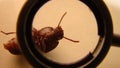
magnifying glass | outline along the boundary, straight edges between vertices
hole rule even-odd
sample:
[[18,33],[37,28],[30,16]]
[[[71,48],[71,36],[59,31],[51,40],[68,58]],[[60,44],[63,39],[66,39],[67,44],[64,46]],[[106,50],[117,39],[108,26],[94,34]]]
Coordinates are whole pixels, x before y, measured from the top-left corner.
[[17,37],[21,50],[23,54],[33,67],[37,68],[39,67],[66,68],[81,67],[86,68],[95,67],[100,64],[102,60],[103,60],[110,48],[111,44],[117,44],[118,47],[120,43],[120,37],[116,35],[113,35],[113,27],[112,22],[109,11],[108,10],[104,2],[100,0],[73,0],[66,1],[66,0],[63,1],[59,0],[33,0],[35,1],[30,0],[25,3],[25,4],[21,11],[18,21],[17,26]]

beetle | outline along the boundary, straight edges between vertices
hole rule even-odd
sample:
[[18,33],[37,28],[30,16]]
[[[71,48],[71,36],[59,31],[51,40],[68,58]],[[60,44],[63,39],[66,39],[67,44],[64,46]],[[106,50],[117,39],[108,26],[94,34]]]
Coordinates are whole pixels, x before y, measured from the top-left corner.
[[[59,39],[60,41],[63,37],[64,38],[73,42],[79,43],[78,42],[80,41],[77,41],[70,39],[66,37],[64,37],[64,33],[63,30],[60,25],[64,17],[67,13],[66,11],[62,16],[59,22],[57,27],[56,28],[50,27],[45,27],[39,30],[35,29],[36,28],[32,28],[32,35],[33,41],[35,45],[35,47],[36,47],[41,51],[46,53],[56,48],[59,42]],[[17,55],[21,54],[19,47],[18,48],[18,43],[17,38],[13,38],[9,41],[7,42],[9,43],[4,44],[4,48],[8,50],[13,54]],[[3,33],[7,35],[12,34],[16,33],[15,32],[11,32],[5,33],[4,31],[0,31]]]

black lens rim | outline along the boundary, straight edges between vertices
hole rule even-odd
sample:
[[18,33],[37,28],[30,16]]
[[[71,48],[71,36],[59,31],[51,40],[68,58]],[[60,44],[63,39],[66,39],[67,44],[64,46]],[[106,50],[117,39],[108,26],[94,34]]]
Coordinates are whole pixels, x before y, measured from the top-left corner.
[[[85,65],[84,67],[86,68],[95,67],[103,60],[109,50],[110,47],[113,34],[112,20],[109,12],[105,4],[102,0],[79,0],[81,1],[87,5],[93,12],[97,20],[98,24],[98,35],[100,35],[100,36],[105,38],[102,49],[101,50],[97,56],[93,56],[90,52],[85,58],[85,60],[77,62],[78,63],[68,64],[61,64],[48,60],[39,53],[35,48],[32,41],[31,31],[32,27],[32,22],[35,15],[39,8],[43,6],[45,3],[49,1],[50,0],[28,0],[25,4],[21,11],[21,12],[18,19],[17,28],[17,38],[22,52],[25,56],[26,58],[30,63],[31,64],[36,68],[43,67],[64,68],[78,67],[84,65]],[[92,59],[94,58],[90,64],[89,62],[86,66],[85,64]]]

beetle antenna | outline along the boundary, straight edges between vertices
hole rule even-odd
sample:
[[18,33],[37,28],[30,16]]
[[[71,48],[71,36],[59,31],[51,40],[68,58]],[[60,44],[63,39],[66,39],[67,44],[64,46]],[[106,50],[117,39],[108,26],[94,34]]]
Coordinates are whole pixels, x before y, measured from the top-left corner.
[[78,43],[80,41],[73,40],[66,37],[62,37],[68,40],[73,42]]
[[13,34],[15,34],[17,32],[9,32],[7,33],[3,31],[0,32],[6,35]]
[[61,18],[58,25],[58,28],[61,23],[64,17],[67,13],[66,11]]

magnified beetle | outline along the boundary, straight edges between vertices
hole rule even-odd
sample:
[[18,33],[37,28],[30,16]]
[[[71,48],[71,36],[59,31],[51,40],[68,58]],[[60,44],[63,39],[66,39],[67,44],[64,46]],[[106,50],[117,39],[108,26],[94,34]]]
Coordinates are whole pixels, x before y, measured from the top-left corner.
[[[50,27],[45,27],[39,30],[38,30],[34,28],[32,28],[32,35],[33,41],[35,45],[35,47],[41,51],[46,53],[52,50],[57,47],[57,46],[59,42],[59,39],[60,41],[63,37],[64,38],[73,42],[77,43],[80,41],[77,41],[70,39],[66,37],[64,37],[64,33],[60,25],[64,17],[67,13],[66,11],[61,18],[59,22],[57,27],[56,28]],[[17,55],[21,54],[20,50],[18,46],[17,38],[13,38],[9,41],[7,42],[9,43],[3,44],[5,49],[9,50],[9,52],[11,52],[13,54]],[[7,33],[3,31],[1,31],[2,33],[6,35],[13,34],[16,32],[9,32]]]

